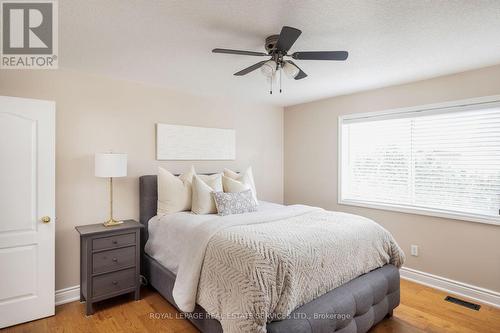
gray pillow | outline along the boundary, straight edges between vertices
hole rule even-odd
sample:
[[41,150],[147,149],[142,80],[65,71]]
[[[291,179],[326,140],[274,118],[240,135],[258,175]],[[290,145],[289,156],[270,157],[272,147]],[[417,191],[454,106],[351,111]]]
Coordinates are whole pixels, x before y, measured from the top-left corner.
[[216,206],[218,214],[222,216],[234,214],[239,214],[249,212],[253,212],[257,210],[257,205],[253,197],[251,189],[240,192],[232,193],[216,192],[212,192]]

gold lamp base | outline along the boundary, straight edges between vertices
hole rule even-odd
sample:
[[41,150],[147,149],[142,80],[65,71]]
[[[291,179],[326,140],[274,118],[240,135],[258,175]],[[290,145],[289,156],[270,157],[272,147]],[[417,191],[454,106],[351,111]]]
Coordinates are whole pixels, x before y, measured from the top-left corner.
[[115,220],[112,218],[109,219],[109,220],[103,223],[103,224],[105,227],[109,227],[119,225],[123,223],[123,221],[119,221]]
[[113,218],[113,179],[114,178],[110,177],[110,183],[109,181],[110,189],[110,219],[102,224],[106,227],[110,227],[122,224],[124,222],[122,221],[118,221]]

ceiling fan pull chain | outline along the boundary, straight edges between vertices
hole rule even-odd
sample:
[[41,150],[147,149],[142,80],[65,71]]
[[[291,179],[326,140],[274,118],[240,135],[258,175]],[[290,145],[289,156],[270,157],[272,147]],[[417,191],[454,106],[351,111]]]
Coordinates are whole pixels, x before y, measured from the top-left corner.
[[282,71],[280,68],[279,75],[279,86],[280,84],[279,91],[281,95],[282,92]]
[[273,83],[274,75],[273,73],[270,78],[270,94],[272,94],[273,87]]

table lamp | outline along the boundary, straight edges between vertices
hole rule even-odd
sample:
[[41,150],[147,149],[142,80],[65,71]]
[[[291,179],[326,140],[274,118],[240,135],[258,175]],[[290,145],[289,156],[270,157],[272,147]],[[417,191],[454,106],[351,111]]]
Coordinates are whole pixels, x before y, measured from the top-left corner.
[[123,223],[123,221],[118,221],[113,218],[113,178],[120,177],[125,177],[127,174],[127,154],[113,153],[95,153],[95,177],[104,177],[109,178],[110,196],[110,216],[109,220],[103,223],[106,227],[117,225]]

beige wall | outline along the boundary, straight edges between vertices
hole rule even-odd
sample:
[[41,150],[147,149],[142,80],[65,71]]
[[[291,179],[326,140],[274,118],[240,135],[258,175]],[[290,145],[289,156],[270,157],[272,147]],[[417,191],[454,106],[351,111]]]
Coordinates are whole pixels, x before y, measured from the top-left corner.
[[[294,203],[305,203],[366,216],[375,220],[391,231],[407,256],[406,266],[411,268],[500,292],[500,227],[491,225],[440,218],[339,205],[337,201],[337,116],[351,113],[375,111],[449,101],[483,96],[500,94],[500,65],[477,70],[418,82],[333,98],[285,108],[284,119],[285,147],[285,202],[289,204]],[[419,244],[420,257],[409,256],[410,244]]]
[[[259,198],[282,203],[283,197],[283,108],[249,104],[229,99],[210,99],[182,94],[156,87],[59,70],[55,71],[1,71],[0,76],[0,95],[52,100],[56,101],[57,114],[56,119],[56,215],[56,290],[79,284],[79,241],[74,226],[95,223],[106,220],[108,211],[108,191],[106,179],[94,178],[93,154],[110,150],[129,153],[128,178],[115,181],[115,215],[120,218],[139,218],[138,179],[140,175],[156,173],[156,166],[162,165],[174,172],[184,172],[192,163],[199,172],[214,172],[226,167],[240,169],[252,164]],[[155,161],[155,122],[236,129],[237,161],[183,162]]]
[[[175,172],[183,172],[192,162],[155,161],[154,149],[155,143],[154,126],[156,122],[228,128],[235,128],[237,136],[237,161],[192,161],[199,172],[213,172],[227,166],[240,169],[249,164],[253,165],[259,196],[263,199],[278,202],[283,201],[283,163],[285,167],[285,203],[305,203],[367,216],[379,222],[392,232],[405,252],[409,253],[409,244],[419,244],[420,257],[408,257],[406,266],[500,292],[500,227],[469,222],[338,205],[337,198],[337,116],[342,114],[373,111],[491,95],[500,94],[500,65],[440,78],[328,99],[286,108],[283,127],[283,109],[228,99],[211,99],[184,94],[157,87],[87,75],[70,71],[2,71],[0,78],[0,95],[56,100],[57,104],[57,167],[56,290],[78,284],[78,238],[73,226],[100,222],[107,217],[107,182],[93,176],[93,153],[110,150],[129,153],[129,177],[115,181],[115,210],[118,218],[138,218],[138,175],[155,173],[156,165],[162,165]],[[283,161],[283,130],[285,136]]]

